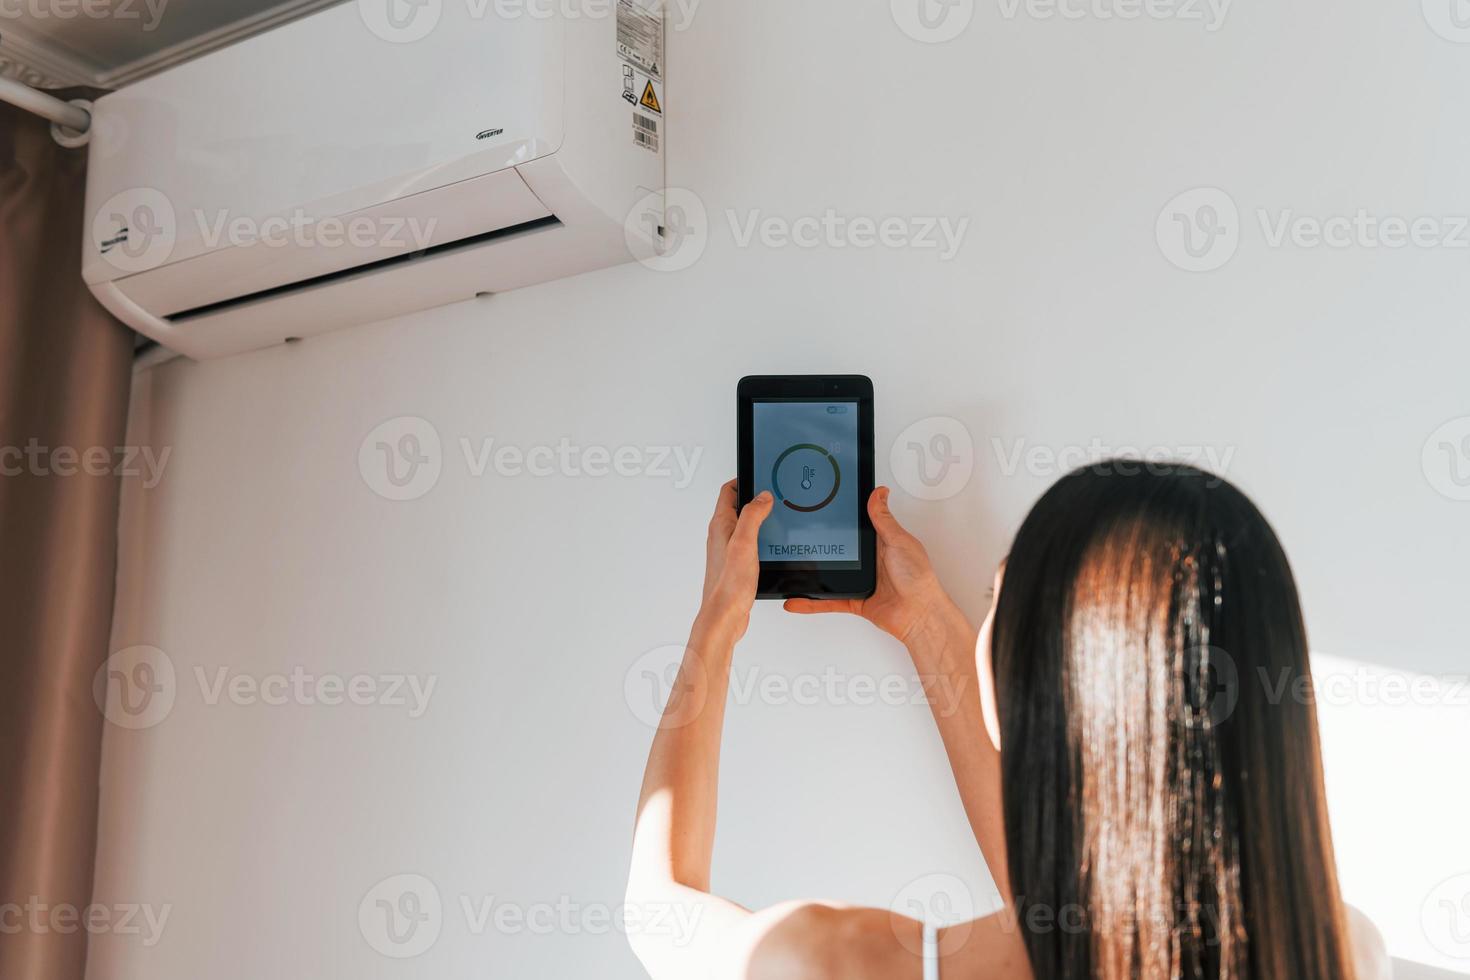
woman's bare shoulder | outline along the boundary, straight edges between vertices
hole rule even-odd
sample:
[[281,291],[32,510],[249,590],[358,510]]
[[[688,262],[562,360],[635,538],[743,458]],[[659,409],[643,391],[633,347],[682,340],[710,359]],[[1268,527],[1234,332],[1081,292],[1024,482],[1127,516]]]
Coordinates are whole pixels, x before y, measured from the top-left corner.
[[1382,935],[1372,921],[1359,910],[1349,905],[1346,909],[1357,980],[1391,980],[1393,972],[1392,962]]
[[[923,930],[919,921],[884,910],[822,903],[795,903],[769,910],[770,925],[752,951],[747,977],[751,980],[875,980],[921,980]],[[1007,928],[999,915],[943,929],[940,936],[940,976],[945,980],[986,980],[993,977],[1024,980],[1030,976],[1023,943],[1017,930]]]
[[[746,980],[826,980],[830,978],[867,978],[921,976],[907,968],[922,964],[917,955],[909,952],[901,941],[902,922],[896,932],[889,912],[820,902],[803,902],[783,904],[756,914],[759,937],[752,945]],[[914,922],[915,950],[919,949],[919,925]]]

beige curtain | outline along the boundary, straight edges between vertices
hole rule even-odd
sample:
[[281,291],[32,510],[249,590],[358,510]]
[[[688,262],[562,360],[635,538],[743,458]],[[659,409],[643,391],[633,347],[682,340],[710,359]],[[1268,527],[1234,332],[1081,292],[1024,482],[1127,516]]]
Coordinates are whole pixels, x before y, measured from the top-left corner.
[[114,586],[119,477],[88,474],[72,458],[99,446],[112,455],[124,442],[132,347],[131,333],[96,304],[80,280],[80,255],[84,218],[85,150],[65,150],[51,141],[48,123],[0,103],[0,907],[0,978],[7,980],[82,980],[88,936],[55,912],[72,906],[80,919],[90,901],[96,832],[98,774],[103,718],[90,692],[93,675],[107,657]]

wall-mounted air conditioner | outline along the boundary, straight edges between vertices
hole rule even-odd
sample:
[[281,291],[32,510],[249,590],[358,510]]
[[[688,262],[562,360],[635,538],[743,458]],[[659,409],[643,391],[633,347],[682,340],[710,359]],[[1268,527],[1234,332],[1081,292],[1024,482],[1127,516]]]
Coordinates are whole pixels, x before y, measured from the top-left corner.
[[365,0],[338,5],[128,86],[96,101],[89,166],[83,276],[103,305],[138,331],[192,358],[216,357],[473,297],[537,283],[656,254],[663,213],[666,71],[661,0],[617,0],[585,5],[487,0]]

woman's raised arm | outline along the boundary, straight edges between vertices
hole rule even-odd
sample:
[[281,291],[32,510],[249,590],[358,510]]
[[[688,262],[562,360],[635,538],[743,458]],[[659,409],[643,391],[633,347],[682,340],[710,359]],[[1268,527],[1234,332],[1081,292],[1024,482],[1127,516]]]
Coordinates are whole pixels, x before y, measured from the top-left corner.
[[[754,912],[711,893],[710,877],[716,818],[719,754],[731,663],[736,644],[745,632],[758,581],[757,533],[773,503],[768,493],[756,498],[736,517],[734,482],[724,485],[710,525],[702,605],[651,750],[640,799],[627,892],[629,942],[653,980],[806,980],[884,978],[921,980],[922,924],[885,910],[853,908],[828,903],[793,902]],[[949,976],[1016,975],[1011,957],[1025,954],[998,919],[961,924],[940,938]],[[986,960],[1011,973],[976,973],[973,968]]]
[[[910,653],[941,735],[967,816],[997,888],[1009,905],[1010,895],[1001,799],[999,751],[991,741],[984,723],[977,662],[977,632],[941,585],[922,543],[901,526],[889,507],[889,488],[879,487],[869,499],[868,512],[878,536],[878,573],[876,593],[868,599],[827,601],[788,599],[786,609],[798,613],[844,612],[860,616],[902,642]],[[981,630],[980,638],[983,642],[989,631]]]

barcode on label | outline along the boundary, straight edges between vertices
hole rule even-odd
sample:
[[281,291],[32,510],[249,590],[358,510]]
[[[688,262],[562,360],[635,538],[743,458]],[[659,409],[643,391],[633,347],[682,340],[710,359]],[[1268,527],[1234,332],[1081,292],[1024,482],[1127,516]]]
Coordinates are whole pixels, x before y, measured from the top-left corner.
[[654,119],[635,112],[633,116],[633,133],[635,144],[656,153],[659,151],[658,121]]

